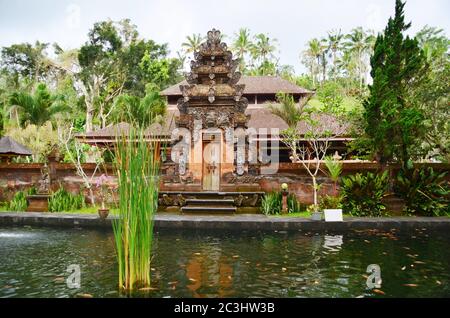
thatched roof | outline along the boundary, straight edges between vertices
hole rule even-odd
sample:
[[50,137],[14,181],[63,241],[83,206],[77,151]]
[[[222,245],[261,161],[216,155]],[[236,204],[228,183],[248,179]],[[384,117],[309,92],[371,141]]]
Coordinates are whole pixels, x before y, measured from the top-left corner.
[[[292,83],[280,77],[276,76],[242,76],[238,84],[245,84],[244,94],[275,94],[281,92],[292,94],[310,94],[314,92],[307,90]],[[182,82],[167,88],[161,92],[161,95],[166,96],[181,96],[181,92],[179,86],[189,84],[185,81]]]
[[32,155],[32,151],[23,145],[17,142],[9,136],[5,136],[0,139],[0,155],[22,155],[27,156]]

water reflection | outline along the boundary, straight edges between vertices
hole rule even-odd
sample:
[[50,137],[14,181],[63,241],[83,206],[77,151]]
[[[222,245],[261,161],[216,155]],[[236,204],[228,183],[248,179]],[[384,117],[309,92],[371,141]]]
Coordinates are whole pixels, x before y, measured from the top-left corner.
[[[260,232],[247,233],[173,232],[165,230],[156,234],[152,267],[152,289],[150,293],[137,292],[132,296],[143,297],[356,297],[401,297],[405,296],[424,297],[450,297],[449,236],[440,234],[418,233],[414,237],[388,233],[361,233],[335,234]],[[113,297],[120,296],[117,289],[117,271],[112,233],[100,231],[8,228],[0,231],[0,297],[74,297],[78,294],[90,294],[96,297]],[[367,264],[379,264],[383,274],[383,295],[374,293],[365,286]],[[71,264],[80,264],[82,279],[80,290],[69,290],[65,284],[66,267]],[[416,284],[413,289],[407,285]]]

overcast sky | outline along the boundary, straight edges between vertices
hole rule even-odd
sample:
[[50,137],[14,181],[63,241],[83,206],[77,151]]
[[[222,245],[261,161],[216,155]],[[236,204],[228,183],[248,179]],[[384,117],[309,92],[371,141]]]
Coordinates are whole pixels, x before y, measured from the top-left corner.
[[[113,0],[0,0],[0,46],[5,46],[13,43],[41,41],[51,43],[56,42],[65,48],[76,48],[86,41],[86,34],[95,22],[110,18],[114,20],[129,18],[137,26],[141,37],[154,40],[159,43],[168,43],[173,57],[187,35],[194,33],[206,34],[209,29],[215,27],[230,36],[241,27],[247,27],[254,33],[265,33],[278,40],[280,63],[293,65],[298,72],[303,70],[300,64],[299,54],[309,39],[326,35],[328,30],[341,28],[343,32],[348,32],[352,27],[361,26],[379,31],[383,29],[388,19],[394,12],[394,0],[238,0]],[[413,23],[410,33],[415,33],[426,24],[443,28],[448,35],[450,27],[450,0],[408,0],[406,6],[406,19]]]

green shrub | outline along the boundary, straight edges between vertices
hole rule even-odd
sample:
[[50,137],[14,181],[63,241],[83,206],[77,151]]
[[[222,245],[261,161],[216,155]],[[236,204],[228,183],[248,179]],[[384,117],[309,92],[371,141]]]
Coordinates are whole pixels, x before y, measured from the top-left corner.
[[385,215],[386,206],[382,203],[382,199],[386,194],[388,186],[388,174],[386,170],[383,174],[376,174],[368,172],[364,174],[359,173],[345,177],[342,180],[341,188],[342,192],[342,206],[344,211],[354,216],[381,216]]
[[79,209],[85,207],[85,199],[83,194],[74,195],[68,192],[63,188],[61,188],[55,192],[50,196],[48,204],[49,210],[51,212],[70,211]]
[[32,195],[37,193],[36,187],[32,187],[27,190],[21,191],[16,192],[12,200],[7,203],[6,208],[9,211],[26,211],[28,207],[28,204],[26,198],[27,195]]
[[269,192],[271,193],[266,193],[262,199],[261,208],[262,212],[266,215],[273,215],[278,214],[281,212],[282,204],[282,196],[280,192]]
[[440,173],[436,173],[431,167],[419,169],[420,168],[405,168],[400,171],[394,184],[394,193],[405,201],[405,213],[410,214],[428,216],[441,216],[450,214],[450,187],[449,183],[445,178],[446,172]]
[[289,194],[287,198],[288,212],[289,213],[294,213],[301,212],[306,210],[306,206],[298,201],[296,196],[293,194]]
[[320,198],[319,203],[319,207],[321,210],[326,209],[338,209],[342,207],[341,200],[342,202],[341,196],[333,196],[327,195],[325,196]]

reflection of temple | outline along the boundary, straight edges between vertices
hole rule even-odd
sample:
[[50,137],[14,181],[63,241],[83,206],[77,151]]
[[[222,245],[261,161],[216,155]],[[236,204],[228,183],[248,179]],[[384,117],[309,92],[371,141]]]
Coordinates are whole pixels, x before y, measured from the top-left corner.
[[186,267],[186,276],[190,279],[190,283],[186,287],[193,292],[193,297],[207,297],[210,295],[216,295],[219,297],[226,297],[230,296],[232,292],[233,270],[232,266],[228,262],[226,256],[220,254],[215,256],[214,252],[209,251],[208,253],[204,253],[197,255],[192,255]]

